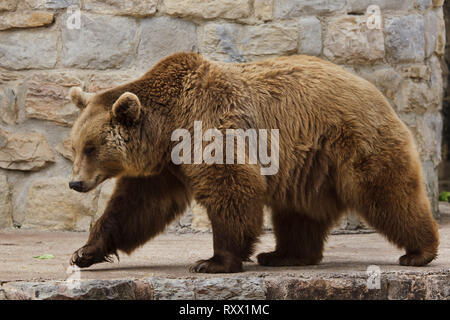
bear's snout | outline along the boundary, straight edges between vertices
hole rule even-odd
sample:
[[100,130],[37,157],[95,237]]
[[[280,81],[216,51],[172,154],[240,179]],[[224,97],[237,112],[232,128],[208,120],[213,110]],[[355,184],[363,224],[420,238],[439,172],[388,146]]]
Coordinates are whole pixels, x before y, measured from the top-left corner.
[[81,192],[82,192],[83,188],[83,182],[81,181],[73,181],[69,182],[69,188],[70,188],[76,191]]

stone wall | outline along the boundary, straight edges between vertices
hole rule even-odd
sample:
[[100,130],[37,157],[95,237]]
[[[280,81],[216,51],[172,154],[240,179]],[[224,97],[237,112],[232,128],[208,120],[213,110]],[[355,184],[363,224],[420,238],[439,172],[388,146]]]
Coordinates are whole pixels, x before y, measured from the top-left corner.
[[[66,187],[72,163],[67,137],[78,110],[67,99],[69,87],[80,86],[91,92],[97,92],[140,76],[162,57],[177,51],[196,51],[214,60],[244,62],[275,56],[301,53],[319,56],[337,63],[371,81],[384,93],[400,116],[413,131],[422,157],[427,186],[436,214],[437,168],[441,155],[441,110],[443,86],[441,64],[445,43],[445,35],[442,0],[216,0],[107,0],[1,0],[0,8],[0,227],[12,227],[70,230],[86,230],[101,213],[114,185],[109,181],[90,194],[79,194]],[[203,209],[194,205],[184,217],[171,228],[178,230],[203,230],[208,228]],[[369,5],[377,5],[381,12],[379,21],[376,11],[366,12]]]
[[[439,166],[439,187],[440,191],[446,191],[450,190],[450,116],[450,91],[448,86],[450,74],[448,66],[450,66],[450,32],[446,32],[446,41],[444,57],[446,63],[443,69],[444,90],[443,109],[443,130],[442,153],[442,160]],[[450,30],[450,2],[446,1],[443,6],[445,25],[446,30]]]

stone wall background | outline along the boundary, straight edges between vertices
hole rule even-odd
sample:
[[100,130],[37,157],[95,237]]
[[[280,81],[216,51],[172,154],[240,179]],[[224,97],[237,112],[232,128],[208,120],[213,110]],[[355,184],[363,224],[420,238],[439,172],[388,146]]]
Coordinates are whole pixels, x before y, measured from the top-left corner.
[[[443,70],[444,89],[443,110],[443,123],[442,160],[439,166],[439,188],[440,192],[450,190],[450,151],[449,153],[450,145],[450,92],[448,86],[450,74],[448,66],[450,65],[450,33],[446,31],[446,41],[444,57],[446,64]],[[448,1],[443,4],[445,26],[446,30],[450,30],[450,2]]]
[[[371,81],[384,93],[400,116],[413,131],[421,154],[428,192],[437,216],[437,166],[441,159],[442,122],[441,113],[443,87],[442,68],[445,40],[442,0],[213,0],[209,1],[195,0],[1,0],[0,5],[0,228],[17,227],[56,230],[88,230],[93,221],[100,215],[113,188],[113,182],[106,182],[87,195],[68,190],[68,179],[71,168],[71,156],[67,138],[78,110],[69,102],[67,95],[70,87],[81,86],[87,91],[96,92],[139,77],[161,58],[176,51],[195,51],[215,60],[244,62],[275,56],[301,53],[319,56],[337,63]],[[179,231],[208,230],[208,223],[203,209],[194,204],[183,217],[169,229]],[[369,5],[378,5],[381,10],[381,28],[372,29],[367,22],[370,17],[366,11]],[[358,219],[347,218],[342,225],[353,229],[359,225]],[[72,29],[77,22],[73,15],[80,8],[80,28]]]

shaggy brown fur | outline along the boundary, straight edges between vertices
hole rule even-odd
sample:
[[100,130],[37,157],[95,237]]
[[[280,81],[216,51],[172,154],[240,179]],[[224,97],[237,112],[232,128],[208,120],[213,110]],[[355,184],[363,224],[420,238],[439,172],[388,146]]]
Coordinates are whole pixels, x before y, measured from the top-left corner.
[[[264,203],[272,208],[276,245],[276,251],[258,255],[260,265],[274,266],[315,264],[320,262],[325,240],[330,229],[347,209],[353,209],[390,241],[407,252],[399,259],[402,265],[422,266],[436,258],[438,245],[438,227],[432,216],[424,187],[419,157],[410,132],[393,111],[383,96],[373,85],[333,64],[313,57],[297,56],[270,59],[254,63],[230,64],[211,62],[196,54],[180,53],[164,59],[138,80],[92,96],[75,89],[71,91],[72,100],[83,110],[71,131],[75,157],[72,188],[85,193],[109,177],[119,177],[114,193],[103,215],[93,227],[87,244],[73,255],[72,262],[82,267],[106,260],[119,249],[129,253],[162,231],[177,216],[182,213],[193,198],[206,208],[213,227],[214,257],[197,262],[191,269],[196,272],[237,272],[242,270],[242,262],[251,255],[262,228],[262,213]],[[279,173],[271,176],[261,176],[259,164],[213,165],[174,165],[169,157],[176,142],[169,140],[174,129],[186,127],[193,135],[193,123],[198,120],[203,121],[203,128],[280,129]]]

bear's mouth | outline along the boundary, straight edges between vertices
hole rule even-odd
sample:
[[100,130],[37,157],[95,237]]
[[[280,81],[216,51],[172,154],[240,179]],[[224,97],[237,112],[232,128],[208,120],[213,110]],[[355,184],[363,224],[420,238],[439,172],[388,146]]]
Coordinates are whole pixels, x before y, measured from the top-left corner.
[[101,183],[106,180],[107,177],[102,175],[98,175],[91,184],[91,182],[83,182],[81,188],[76,190],[77,191],[81,193],[86,193],[94,189]]

